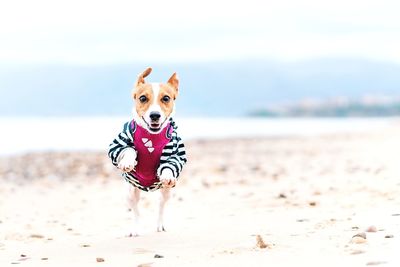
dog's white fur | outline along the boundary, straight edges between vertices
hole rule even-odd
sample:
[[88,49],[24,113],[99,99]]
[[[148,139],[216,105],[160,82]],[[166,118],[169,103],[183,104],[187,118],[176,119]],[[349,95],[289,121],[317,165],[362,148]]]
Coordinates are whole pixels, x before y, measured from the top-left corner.
[[[164,211],[166,202],[170,199],[170,190],[176,183],[176,179],[173,175],[172,171],[168,168],[164,169],[159,178],[164,187],[160,189],[161,197],[160,195],[159,211],[157,225],[157,232],[165,231],[164,222]],[[140,198],[140,190],[128,184],[128,205],[134,214],[134,222],[133,229],[130,231],[129,236],[138,236],[140,233],[140,215],[138,205]],[[160,121],[163,122],[158,132],[154,132],[148,131],[151,133],[159,133],[168,123],[169,118],[173,116],[175,109],[175,104],[170,116],[166,117],[154,97],[153,103],[150,106],[143,117],[139,117],[134,108],[133,111],[133,116],[135,121],[141,126],[147,129],[149,124],[142,120],[147,118],[150,122],[150,113],[154,111],[160,112],[161,116]],[[135,167],[137,163],[136,159],[137,155],[136,151],[132,148],[128,148],[122,151],[118,159],[118,168],[126,172],[132,171]],[[157,83],[152,83],[152,94],[158,97],[160,89],[160,85]]]

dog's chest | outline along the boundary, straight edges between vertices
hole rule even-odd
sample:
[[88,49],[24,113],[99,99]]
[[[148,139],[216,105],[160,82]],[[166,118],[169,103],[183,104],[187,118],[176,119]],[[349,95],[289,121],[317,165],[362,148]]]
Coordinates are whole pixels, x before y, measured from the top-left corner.
[[165,127],[159,134],[151,134],[140,126],[138,126],[134,134],[134,145],[137,152],[137,164],[135,168],[135,172],[140,181],[143,185],[150,184],[157,179],[156,175],[156,171],[160,163],[160,158],[162,154],[164,148],[170,140],[167,135],[167,131],[171,128],[169,126]]

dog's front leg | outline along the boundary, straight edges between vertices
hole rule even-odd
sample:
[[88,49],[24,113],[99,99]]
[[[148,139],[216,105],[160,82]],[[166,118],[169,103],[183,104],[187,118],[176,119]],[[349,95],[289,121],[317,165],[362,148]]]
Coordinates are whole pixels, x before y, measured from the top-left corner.
[[140,220],[140,216],[138,207],[138,203],[140,199],[140,190],[137,188],[129,184],[128,198],[128,202],[129,208],[133,211],[134,215],[134,221],[133,228],[129,231],[128,236],[132,237],[133,236],[138,236],[140,232],[139,226]]
[[159,213],[157,231],[159,232],[166,231],[164,225],[164,210],[166,202],[169,200],[170,196],[170,188],[166,188],[164,187],[160,189],[161,194],[160,197]]

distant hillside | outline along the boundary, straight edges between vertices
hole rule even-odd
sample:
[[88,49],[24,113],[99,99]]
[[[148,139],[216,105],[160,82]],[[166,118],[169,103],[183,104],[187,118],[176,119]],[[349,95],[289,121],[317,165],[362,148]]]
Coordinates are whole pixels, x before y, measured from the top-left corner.
[[[153,65],[154,70],[148,81],[164,81],[176,70],[181,78],[180,98],[177,105],[180,114],[191,116],[233,116],[249,114],[250,112],[272,106],[276,106],[299,102],[306,98],[328,99],[339,97],[358,99],[366,95],[397,97],[400,95],[400,65],[386,63],[344,59],[338,60],[326,59],[286,64],[273,62],[255,61],[220,62],[191,64]],[[131,107],[130,93],[137,74],[147,66],[134,63],[130,65],[104,66],[0,66],[0,115],[124,115],[129,114]]]
[[379,117],[400,116],[400,101],[385,103],[365,103],[361,100],[356,102],[352,102],[339,104],[334,104],[327,102],[316,105],[305,105],[300,103],[298,104],[286,107],[282,107],[278,109],[271,108],[259,109],[249,113],[250,116],[263,117]]

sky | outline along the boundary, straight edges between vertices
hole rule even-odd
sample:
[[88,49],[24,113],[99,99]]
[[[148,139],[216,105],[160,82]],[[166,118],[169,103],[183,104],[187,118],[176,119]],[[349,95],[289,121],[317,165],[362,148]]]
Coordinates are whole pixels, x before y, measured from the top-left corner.
[[0,63],[5,64],[66,64],[89,65],[116,64],[138,62],[202,62],[253,59],[264,59],[280,61],[299,61],[320,58],[359,58],[377,61],[400,63],[400,1],[340,0],[333,1],[315,0],[296,0],[264,1],[248,0],[244,1],[224,0],[181,1],[177,0],[132,1],[120,0],[106,1],[94,0],[34,0],[20,0],[8,1],[0,0]]

